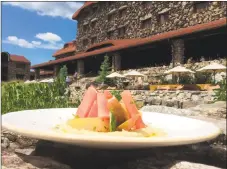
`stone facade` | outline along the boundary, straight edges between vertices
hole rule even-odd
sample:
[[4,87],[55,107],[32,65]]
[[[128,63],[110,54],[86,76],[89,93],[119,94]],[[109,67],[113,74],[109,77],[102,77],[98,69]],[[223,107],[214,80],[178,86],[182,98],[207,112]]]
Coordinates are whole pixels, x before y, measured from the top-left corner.
[[[134,2],[116,2],[101,2],[93,4],[85,8],[78,17],[78,28],[76,45],[77,47],[77,52],[81,52],[85,50],[94,43],[98,43],[110,39],[119,39],[142,38],[182,28],[212,21],[217,20],[226,16],[226,2],[216,2],[218,1],[210,2],[198,3],[186,1],[182,2],[156,2],[158,1],[144,2],[140,1]],[[178,52],[180,57],[181,51],[173,51]]]
[[[13,80],[29,80],[30,78],[30,63],[22,63],[13,61],[9,61],[8,64],[8,81]],[[23,65],[25,66],[19,67],[17,66],[18,64]]]

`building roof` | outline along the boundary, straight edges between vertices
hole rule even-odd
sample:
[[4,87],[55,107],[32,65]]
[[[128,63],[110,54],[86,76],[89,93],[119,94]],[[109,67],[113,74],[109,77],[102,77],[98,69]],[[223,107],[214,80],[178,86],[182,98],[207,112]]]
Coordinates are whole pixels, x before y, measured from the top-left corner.
[[95,3],[98,3],[94,1],[89,1],[91,2],[85,2],[84,5],[75,12],[72,17],[73,20],[77,20],[77,18],[80,12],[85,8]]
[[12,54],[10,54],[10,60],[16,62],[30,63],[30,61],[23,56],[16,55]]
[[199,24],[185,28],[183,28],[176,30],[163,33],[155,35],[150,37],[144,38],[131,39],[117,40],[110,40],[91,46],[89,49],[105,44],[110,44],[111,41],[112,46],[107,47],[87,52],[79,53],[73,56],[71,56],[64,58],[43,63],[31,66],[33,67],[31,68],[37,68],[52,65],[59,63],[65,62],[82,58],[110,52],[112,52],[128,48],[133,47],[139,46],[155,42],[167,39],[178,37],[189,34],[206,30],[218,28],[224,26],[226,26],[226,18],[225,18],[218,20],[207,23]]
[[75,52],[76,50],[76,46],[74,42],[67,42],[69,43],[65,43],[63,48],[57,51],[52,55],[55,57],[56,57],[60,55],[72,52]]

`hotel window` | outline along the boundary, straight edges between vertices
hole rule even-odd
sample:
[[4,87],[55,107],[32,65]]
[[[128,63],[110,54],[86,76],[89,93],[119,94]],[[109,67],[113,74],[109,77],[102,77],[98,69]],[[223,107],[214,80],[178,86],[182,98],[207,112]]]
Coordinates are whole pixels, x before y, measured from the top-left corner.
[[110,6],[115,2],[113,1],[108,1],[107,4],[109,6]]
[[149,28],[151,25],[151,18],[145,20],[144,21],[143,19],[141,27],[144,29],[145,28]]
[[143,7],[146,8],[148,8],[152,6],[152,1],[144,1],[143,3]]
[[110,22],[114,20],[114,13],[110,14],[108,16],[108,21]]
[[83,41],[83,45],[86,46],[88,45],[88,39],[84,39]]
[[201,1],[203,2],[199,1],[198,2],[194,2],[194,12],[200,12],[208,9],[209,5],[209,1]]
[[97,41],[97,37],[92,37],[91,40],[91,44],[95,44]]
[[167,12],[165,13],[159,14],[158,17],[158,22],[159,24],[163,24],[169,20],[169,13]]
[[83,26],[83,31],[86,32],[88,31],[88,24],[84,25]]
[[126,16],[127,11],[126,8],[124,9],[119,10],[119,17],[121,18],[125,16]]
[[94,28],[96,27],[97,21],[93,21],[92,23],[91,21],[91,27]]
[[118,36],[120,37],[124,37],[126,31],[126,27],[125,26],[118,29]]
[[107,35],[108,39],[111,39],[114,35],[114,31],[109,31],[108,33],[107,31]]
[[97,12],[98,8],[98,6],[93,6],[92,9],[93,14]]
[[25,69],[25,64],[21,63],[16,63],[16,68]]

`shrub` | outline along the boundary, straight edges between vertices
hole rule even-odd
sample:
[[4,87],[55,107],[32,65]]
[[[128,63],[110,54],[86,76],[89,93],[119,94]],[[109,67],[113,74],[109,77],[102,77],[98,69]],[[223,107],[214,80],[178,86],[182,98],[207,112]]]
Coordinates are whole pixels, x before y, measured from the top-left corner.
[[106,77],[110,72],[111,69],[108,56],[104,56],[104,60],[101,65],[100,68],[101,71],[99,71],[99,75],[97,79],[96,78],[96,82],[102,83],[106,83],[107,84],[112,82],[111,79],[110,79]]
[[179,78],[179,84],[193,84],[194,82],[193,77],[192,77],[188,75],[180,75]]
[[202,73],[197,72],[195,75],[195,83],[198,84],[208,84],[213,83],[211,74],[209,73],[204,73],[206,72]]
[[217,89],[214,90],[215,94],[215,100],[218,101],[226,101],[226,78],[222,78],[224,79],[219,82],[218,83],[220,87],[221,88]]

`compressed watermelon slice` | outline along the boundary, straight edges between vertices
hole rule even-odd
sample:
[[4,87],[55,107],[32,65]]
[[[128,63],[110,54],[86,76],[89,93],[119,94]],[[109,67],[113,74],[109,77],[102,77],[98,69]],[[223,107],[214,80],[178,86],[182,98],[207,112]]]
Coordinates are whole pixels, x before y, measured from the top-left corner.
[[88,115],[88,117],[98,117],[98,108],[96,99],[93,103],[93,104]]
[[76,115],[81,118],[89,117],[88,116],[88,115],[92,107],[95,100],[97,100],[97,93],[96,89],[92,86],[90,86],[87,90],[84,95],[81,103],[79,107],[78,108]]
[[140,115],[138,119],[137,119],[135,124],[135,128],[138,129],[146,127],[146,126],[142,120],[141,114],[137,108],[132,96],[130,92],[131,91],[125,90],[127,91],[123,91],[121,94],[121,95],[123,102],[124,103],[127,110],[129,112],[130,118],[134,118],[135,116]]
[[109,114],[110,112],[107,106],[107,104],[108,102],[106,97],[104,93],[97,93],[97,103],[98,107],[97,105],[98,109],[98,117],[109,117]]
[[109,92],[111,91],[105,90],[104,89],[104,94],[108,100],[109,99],[113,97],[113,95]]

